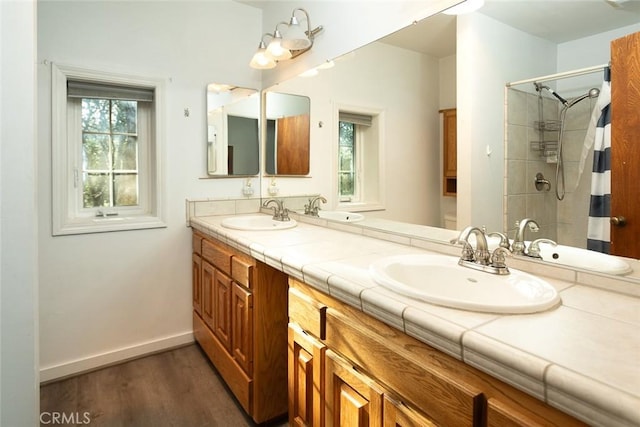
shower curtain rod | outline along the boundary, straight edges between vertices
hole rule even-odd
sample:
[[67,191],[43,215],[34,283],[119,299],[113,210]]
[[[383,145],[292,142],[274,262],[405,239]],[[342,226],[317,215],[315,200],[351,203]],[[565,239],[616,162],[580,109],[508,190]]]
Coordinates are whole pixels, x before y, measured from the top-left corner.
[[599,65],[575,70],[571,71],[563,72],[539,77],[507,83],[506,86],[509,87],[517,85],[535,82],[539,82],[555,80],[593,73],[600,71],[609,66],[611,64],[602,64],[604,65]]

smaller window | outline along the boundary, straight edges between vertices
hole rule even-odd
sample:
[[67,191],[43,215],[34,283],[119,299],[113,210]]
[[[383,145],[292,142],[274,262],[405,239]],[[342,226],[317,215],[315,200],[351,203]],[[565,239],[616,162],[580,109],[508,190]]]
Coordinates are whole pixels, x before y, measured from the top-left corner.
[[164,227],[162,203],[161,155],[162,151],[159,108],[161,103],[160,82],[54,65],[52,90],[53,110],[52,134],[53,156],[52,174],[53,188],[53,235],[59,235]]
[[383,195],[380,183],[382,165],[380,153],[382,144],[381,129],[381,112],[346,111],[339,109],[338,114],[337,192],[340,207],[349,210],[375,210],[382,209],[383,201]]

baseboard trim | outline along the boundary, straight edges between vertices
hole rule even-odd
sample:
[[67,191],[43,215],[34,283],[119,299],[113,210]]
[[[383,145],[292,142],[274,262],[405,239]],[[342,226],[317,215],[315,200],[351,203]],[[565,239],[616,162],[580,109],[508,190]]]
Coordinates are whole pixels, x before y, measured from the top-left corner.
[[165,351],[190,344],[194,342],[194,336],[192,331],[166,337],[160,339],[149,341],[103,353],[94,355],[61,364],[40,368],[40,384],[43,385],[49,382],[58,381],[62,379],[124,362],[156,353]]

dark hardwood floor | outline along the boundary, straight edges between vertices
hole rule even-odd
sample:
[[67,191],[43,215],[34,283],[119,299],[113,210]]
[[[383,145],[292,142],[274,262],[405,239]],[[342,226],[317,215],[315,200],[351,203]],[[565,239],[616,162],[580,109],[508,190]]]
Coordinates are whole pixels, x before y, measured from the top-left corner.
[[[51,417],[57,413],[59,417],[65,416],[67,421],[74,419],[78,424],[71,422],[63,425],[88,425],[92,427],[159,427],[168,426],[191,427],[256,426],[246,415],[200,348],[195,344],[142,358],[45,385],[40,389],[42,425],[51,425]],[[288,426],[286,417],[267,424],[274,427]]]

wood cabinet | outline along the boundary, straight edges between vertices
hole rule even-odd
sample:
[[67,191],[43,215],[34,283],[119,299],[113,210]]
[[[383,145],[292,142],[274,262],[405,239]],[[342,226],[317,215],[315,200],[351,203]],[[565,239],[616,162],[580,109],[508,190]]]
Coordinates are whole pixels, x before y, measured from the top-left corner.
[[287,275],[225,244],[194,231],[193,238],[193,325],[195,338],[248,415],[258,424],[286,414],[288,405],[287,392]]
[[442,115],[443,131],[443,194],[446,196],[455,196],[457,192],[457,114],[456,109],[445,109],[439,111]]
[[[291,425],[322,426],[344,425],[377,426],[583,426],[581,422],[533,397],[421,342],[382,322],[295,279],[289,279],[290,318],[289,331],[290,368],[289,391]],[[323,356],[325,376],[311,378],[300,373],[322,368]],[[307,415],[296,418],[296,414],[317,414],[316,405],[324,405],[324,420]],[[308,342],[323,350],[312,355]],[[305,352],[298,350],[304,346]]]
[[316,339],[302,330],[297,324],[289,324],[289,350],[288,357],[289,375],[288,379],[289,397],[289,422],[291,426],[308,426],[317,427],[324,426],[324,403],[325,393],[324,389],[325,379],[325,356],[326,346]]

